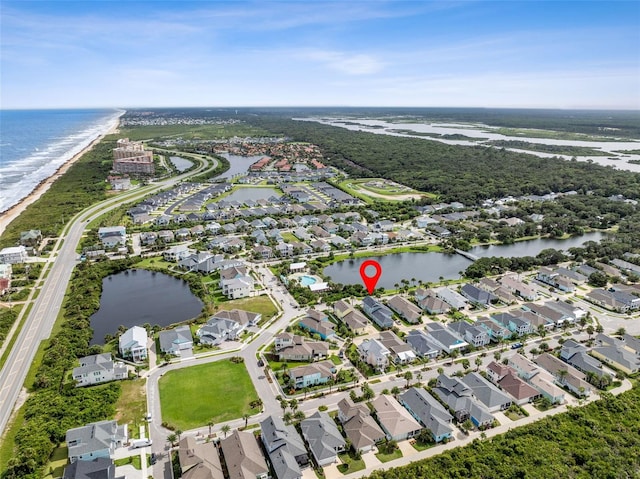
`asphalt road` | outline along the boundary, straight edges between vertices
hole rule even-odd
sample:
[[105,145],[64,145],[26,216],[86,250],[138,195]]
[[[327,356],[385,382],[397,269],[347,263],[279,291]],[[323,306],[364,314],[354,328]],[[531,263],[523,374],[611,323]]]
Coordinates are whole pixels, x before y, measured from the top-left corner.
[[[73,219],[66,233],[61,235],[51,255],[55,259],[50,272],[43,284],[39,295],[15,342],[0,374],[0,429],[3,435],[31,364],[39,346],[40,341],[49,337],[62,303],[65,291],[76,263],[77,254],[76,249],[85,228],[89,222],[141,194],[141,190],[132,190],[119,196],[99,203],[88,208]],[[188,173],[162,181],[144,189],[145,194],[150,194],[164,188],[170,187],[186,178],[203,172],[207,163],[203,163],[200,168]],[[214,160],[210,169],[217,167],[217,161]]]

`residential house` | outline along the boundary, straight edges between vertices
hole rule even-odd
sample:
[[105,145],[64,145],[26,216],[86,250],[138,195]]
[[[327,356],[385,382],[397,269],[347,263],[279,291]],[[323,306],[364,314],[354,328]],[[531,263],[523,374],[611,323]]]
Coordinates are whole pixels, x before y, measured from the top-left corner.
[[474,324],[480,329],[484,330],[488,334],[490,341],[498,342],[509,339],[513,335],[509,329],[486,317],[479,317]]
[[432,389],[433,393],[451,410],[459,423],[462,423],[469,418],[475,426],[480,428],[492,426],[495,419],[486,406],[477,400],[473,393],[472,389],[463,383],[457,378],[440,374],[437,379],[436,387]]
[[451,438],[453,430],[451,423],[453,418],[449,412],[432,396],[423,388],[412,387],[399,396],[399,401],[420,424],[429,429],[435,442],[437,443]]
[[554,323],[556,327],[560,327],[566,322],[572,322],[572,317],[555,309],[553,309],[545,305],[542,305],[535,303],[528,302],[523,304],[523,309],[530,311]]
[[443,314],[447,312],[451,309],[450,305],[436,296],[434,291],[432,296],[430,295],[418,300],[418,306],[429,314]]
[[571,292],[575,291],[575,286],[570,278],[562,275],[554,270],[550,268],[544,267],[540,267],[536,276],[537,280],[548,285],[565,292]]
[[518,375],[521,378],[537,390],[541,395],[549,400],[553,404],[561,404],[565,402],[565,397],[564,390],[553,384],[553,376],[546,371],[538,367],[537,365],[520,354],[515,354],[508,359],[508,364]]
[[528,322],[531,328],[531,331],[538,331],[541,326],[550,331],[554,329],[556,325],[554,321],[534,313],[534,312],[521,309],[514,309],[507,312],[512,316],[521,319],[524,321]]
[[444,287],[445,288],[439,288],[436,292],[437,297],[451,306],[454,310],[460,310],[466,307],[467,303],[466,299],[458,293],[448,288]]
[[532,332],[534,332],[530,323],[524,320],[517,317],[513,316],[508,313],[495,313],[490,316],[490,319],[500,326],[507,328],[510,332],[519,336],[523,336]]
[[91,460],[76,461],[65,467],[62,479],[126,479],[126,476],[115,476],[115,470],[116,466],[111,458],[99,457],[98,458]]
[[606,376],[610,376],[607,372],[602,369],[602,363],[595,358],[588,355],[588,348],[585,346],[571,339],[563,342],[560,354],[560,358],[564,361],[577,369],[587,375],[592,374],[598,377]]
[[26,248],[22,245],[19,246],[3,248],[0,252],[0,263],[9,264],[15,264],[26,263],[28,256]]
[[119,338],[119,352],[121,357],[137,362],[145,361],[147,357],[147,347],[148,339],[146,329],[138,326],[134,326],[124,332]]
[[275,337],[274,344],[274,353],[278,358],[279,361],[313,361],[326,358],[330,347],[327,343],[315,341],[307,341],[301,336],[288,333],[281,333]]
[[273,257],[274,256],[272,248],[268,246],[262,245],[256,245],[253,249],[255,255],[262,259],[269,259]]
[[516,404],[521,405],[532,402],[542,396],[539,391],[518,377],[516,371],[507,366],[492,361],[487,368],[487,373],[489,377],[495,384],[499,385],[501,389],[513,397]]
[[447,327],[466,341],[471,344],[476,348],[484,347],[490,343],[490,338],[486,331],[465,321],[457,321],[452,323],[447,324]]
[[254,280],[247,272],[246,266],[236,266],[235,267],[227,268],[220,271],[220,286],[222,290],[222,293],[230,299],[237,299],[250,296],[254,289]]
[[387,305],[393,310],[401,317],[408,322],[412,324],[420,323],[421,314],[421,310],[417,306],[411,302],[400,296],[395,296],[387,301]]
[[208,320],[205,324],[198,329],[196,333],[201,343],[212,346],[216,346],[227,340],[237,340],[244,329],[244,326],[237,322],[226,318],[221,318],[214,316]]
[[381,342],[375,339],[366,339],[358,346],[358,350],[361,360],[368,364],[378,371],[383,371],[388,367],[391,353]]
[[492,293],[482,289],[472,284],[466,283],[468,284],[463,285],[461,289],[462,296],[466,298],[473,304],[482,307],[488,307],[489,305],[498,301],[498,297]]
[[27,247],[37,248],[42,240],[42,234],[40,230],[34,230],[36,229],[32,230],[24,231],[20,233],[20,245]]
[[393,331],[382,331],[379,340],[390,352],[390,358],[394,363],[403,365],[411,363],[416,360],[416,355],[409,344],[403,342]]
[[325,384],[334,377],[336,370],[335,366],[332,361],[324,360],[326,361],[317,362],[304,366],[289,369],[286,374],[289,376],[290,384],[292,383],[295,389],[298,389]]
[[440,347],[435,345],[429,335],[421,330],[416,329],[414,330],[410,330],[405,339],[415,352],[417,356],[422,357],[420,358],[434,359],[439,355],[441,351]]
[[334,305],[334,314],[355,334],[363,334],[368,323],[367,319],[360,311],[356,309],[344,300],[338,300]]
[[346,443],[332,418],[325,412],[316,412],[308,418],[301,421],[300,426],[302,435],[308,444],[309,448],[317,466],[323,467],[338,461],[337,454],[345,450]]
[[601,306],[607,309],[623,313],[626,313],[640,309],[640,297],[621,291],[612,291],[601,289],[595,289],[585,295],[585,299],[593,303]]
[[286,425],[282,419],[276,416],[272,415],[260,423],[261,427],[261,439],[268,455],[275,473],[276,479],[301,479],[302,476],[301,467],[306,467],[310,461],[303,441],[293,425]]
[[215,443],[211,442],[207,442],[199,443],[194,436],[185,436],[179,441],[178,456],[181,472],[182,479],[224,479],[223,471],[220,459]]
[[192,350],[193,340],[189,326],[183,325],[172,329],[160,332],[158,337],[160,345],[160,349],[162,353],[180,356],[182,351]]
[[558,358],[547,353],[543,353],[534,359],[535,363],[553,375],[557,384],[568,389],[576,395],[580,397],[589,396],[592,390],[591,386],[586,380],[586,375]]
[[268,479],[269,475],[269,470],[259,445],[255,437],[252,433],[235,430],[227,437],[220,441],[220,446],[228,472],[229,479]]
[[307,312],[307,316],[301,320],[298,324],[301,328],[307,330],[314,335],[318,334],[322,340],[335,337],[334,324],[328,321],[328,316],[325,314],[313,309],[309,309]]
[[126,379],[128,375],[127,367],[121,362],[114,362],[110,353],[99,354],[79,358],[80,366],[73,369],[72,376],[76,383],[76,387],[86,386],[103,383],[109,381]]
[[476,372],[471,372],[463,377],[461,381],[473,391],[474,395],[481,403],[485,405],[490,412],[508,409],[512,402],[511,398],[502,392]]
[[363,453],[371,451],[375,445],[385,439],[386,434],[371,416],[371,412],[365,404],[361,403],[355,404],[348,396],[338,402],[338,418],[343,426],[344,433],[350,441],[354,449]]
[[375,399],[371,403],[376,413],[376,418],[384,431],[388,440],[401,441],[418,435],[420,431],[423,427],[409,414],[407,410],[403,407],[390,395],[382,394]]
[[163,252],[163,258],[167,261],[174,262],[178,262],[190,256],[195,252],[191,249],[187,246],[189,245],[182,244],[174,246]]
[[389,329],[394,325],[393,316],[393,312],[383,304],[370,296],[368,296],[363,299],[362,306],[364,311],[379,328],[384,329]]
[[443,324],[432,322],[426,325],[426,330],[431,342],[449,355],[455,350],[460,351],[466,350],[469,344],[465,341],[456,333],[447,328]]
[[640,340],[637,339],[627,334],[623,335],[622,339],[613,338],[599,333],[596,338],[597,346],[592,349],[591,354],[595,357],[601,359],[607,364],[627,374],[632,374],[637,373],[640,369]]
[[119,426],[115,420],[107,420],[88,424],[80,427],[67,430],[65,441],[67,445],[69,462],[73,463],[77,461],[90,461],[96,458],[108,458],[114,453],[116,448],[125,445],[128,440],[128,434],[127,423]]
[[538,299],[538,294],[535,288],[529,284],[525,283],[519,279],[517,274],[507,274],[502,277],[500,281],[502,285],[522,298],[529,301],[534,301]]
[[98,238],[106,248],[112,248],[118,246],[124,246],[126,243],[126,228],[123,226],[113,226],[111,227],[100,227],[98,230]]

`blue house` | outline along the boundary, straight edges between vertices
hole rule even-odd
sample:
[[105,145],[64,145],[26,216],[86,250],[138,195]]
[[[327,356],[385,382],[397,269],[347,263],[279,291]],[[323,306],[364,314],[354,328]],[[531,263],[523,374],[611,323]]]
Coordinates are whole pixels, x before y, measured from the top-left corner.
[[370,317],[372,321],[382,329],[389,329],[394,325],[393,316],[393,312],[388,307],[374,299],[372,296],[366,296],[363,301],[362,304],[364,312]]
[[436,443],[441,442],[452,437],[452,430],[451,423],[453,416],[432,396],[423,389],[414,388],[409,389],[399,396],[399,401],[419,423],[426,427],[431,433],[433,438]]
[[294,381],[296,389],[326,384],[336,371],[335,365],[330,361],[323,361],[291,369],[288,373],[290,378]]

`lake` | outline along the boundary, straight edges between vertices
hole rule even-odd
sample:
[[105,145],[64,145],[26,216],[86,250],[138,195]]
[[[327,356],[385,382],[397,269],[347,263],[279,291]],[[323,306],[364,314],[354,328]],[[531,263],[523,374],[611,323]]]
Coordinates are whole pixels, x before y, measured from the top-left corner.
[[[460,255],[439,253],[400,253],[374,257],[381,265],[383,272],[376,286],[391,289],[403,279],[409,280],[413,278],[427,282],[439,282],[441,277],[445,279],[459,279],[461,274],[472,262]],[[599,232],[594,232],[564,240],[542,239],[524,241],[509,245],[479,246],[471,249],[469,253],[482,257],[496,256],[509,257],[535,256],[543,250],[549,248],[561,249],[565,251],[569,248],[579,246],[588,241],[598,241],[607,235]],[[346,260],[335,263],[325,268],[323,274],[330,277],[333,282],[347,284],[358,284],[362,282],[359,272],[360,265],[368,258],[357,258],[352,261]]]
[[270,187],[240,187],[223,199],[226,201],[236,201],[243,202],[249,200],[254,200],[267,199],[272,196],[279,197],[283,195],[275,189]]
[[228,160],[230,164],[229,170],[221,174],[218,178],[232,178],[238,175],[247,173],[251,165],[266,155],[243,156],[237,155],[233,155],[228,153],[224,153],[220,155]]
[[180,279],[164,274],[141,269],[135,269],[109,276],[103,280],[103,287],[100,303],[100,309],[90,317],[90,325],[94,332],[91,344],[103,344],[105,335],[109,334],[115,335],[120,325],[130,328],[135,325],[141,326],[146,323],[153,325],[166,326],[191,319],[197,317],[201,312],[203,305],[199,298],[192,294],[187,283]]
[[170,156],[169,158],[171,162],[177,170],[181,173],[193,166],[193,162],[184,158],[174,156]]

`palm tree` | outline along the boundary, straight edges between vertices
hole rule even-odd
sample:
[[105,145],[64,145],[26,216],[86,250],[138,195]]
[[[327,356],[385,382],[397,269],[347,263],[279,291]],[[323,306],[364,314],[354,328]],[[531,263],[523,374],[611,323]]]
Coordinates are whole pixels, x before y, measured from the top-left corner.
[[212,432],[212,428],[215,424],[213,420],[209,420],[208,425],[207,423],[209,430],[209,434],[211,437]]
[[245,421],[245,429],[246,429],[248,424],[248,420],[250,417],[251,416],[247,413],[245,413],[243,414],[243,418]]
[[411,371],[407,371],[404,375],[404,378],[407,382],[407,386],[405,387],[409,388],[411,379],[413,379],[413,375]]
[[167,440],[170,444],[172,448],[176,442],[177,436],[175,433],[172,433],[167,436]]
[[306,400],[307,395],[310,390],[310,388],[308,387],[304,387],[303,389],[304,395],[304,399]]
[[586,331],[589,337],[589,341],[591,340],[591,336],[592,336],[594,332],[594,327],[592,325],[588,325],[590,326],[587,326]]
[[283,415],[284,414],[288,406],[288,401],[284,399],[283,398],[280,402],[280,405],[283,411]]
[[299,410],[294,414],[294,418],[298,421],[304,420],[306,417],[304,411]]
[[293,418],[293,416],[291,412],[287,412],[283,415],[283,419],[286,425],[290,424]]
[[229,425],[227,424],[226,424],[222,426],[221,430],[224,434],[225,439],[226,438],[228,433],[230,430],[231,429]]
[[331,393],[332,389],[332,387],[335,383],[335,381],[333,377],[329,378],[326,384],[328,385],[330,390],[329,393]]
[[294,398],[289,401],[289,406],[294,412],[297,410],[298,406],[298,400]]
[[181,433],[182,435],[183,431],[179,429],[178,428],[175,432],[175,433],[177,436],[178,442],[179,442],[181,438]]
[[482,364],[482,358],[480,357],[476,357],[475,361],[474,361],[477,367],[476,371],[480,369],[479,368]]

